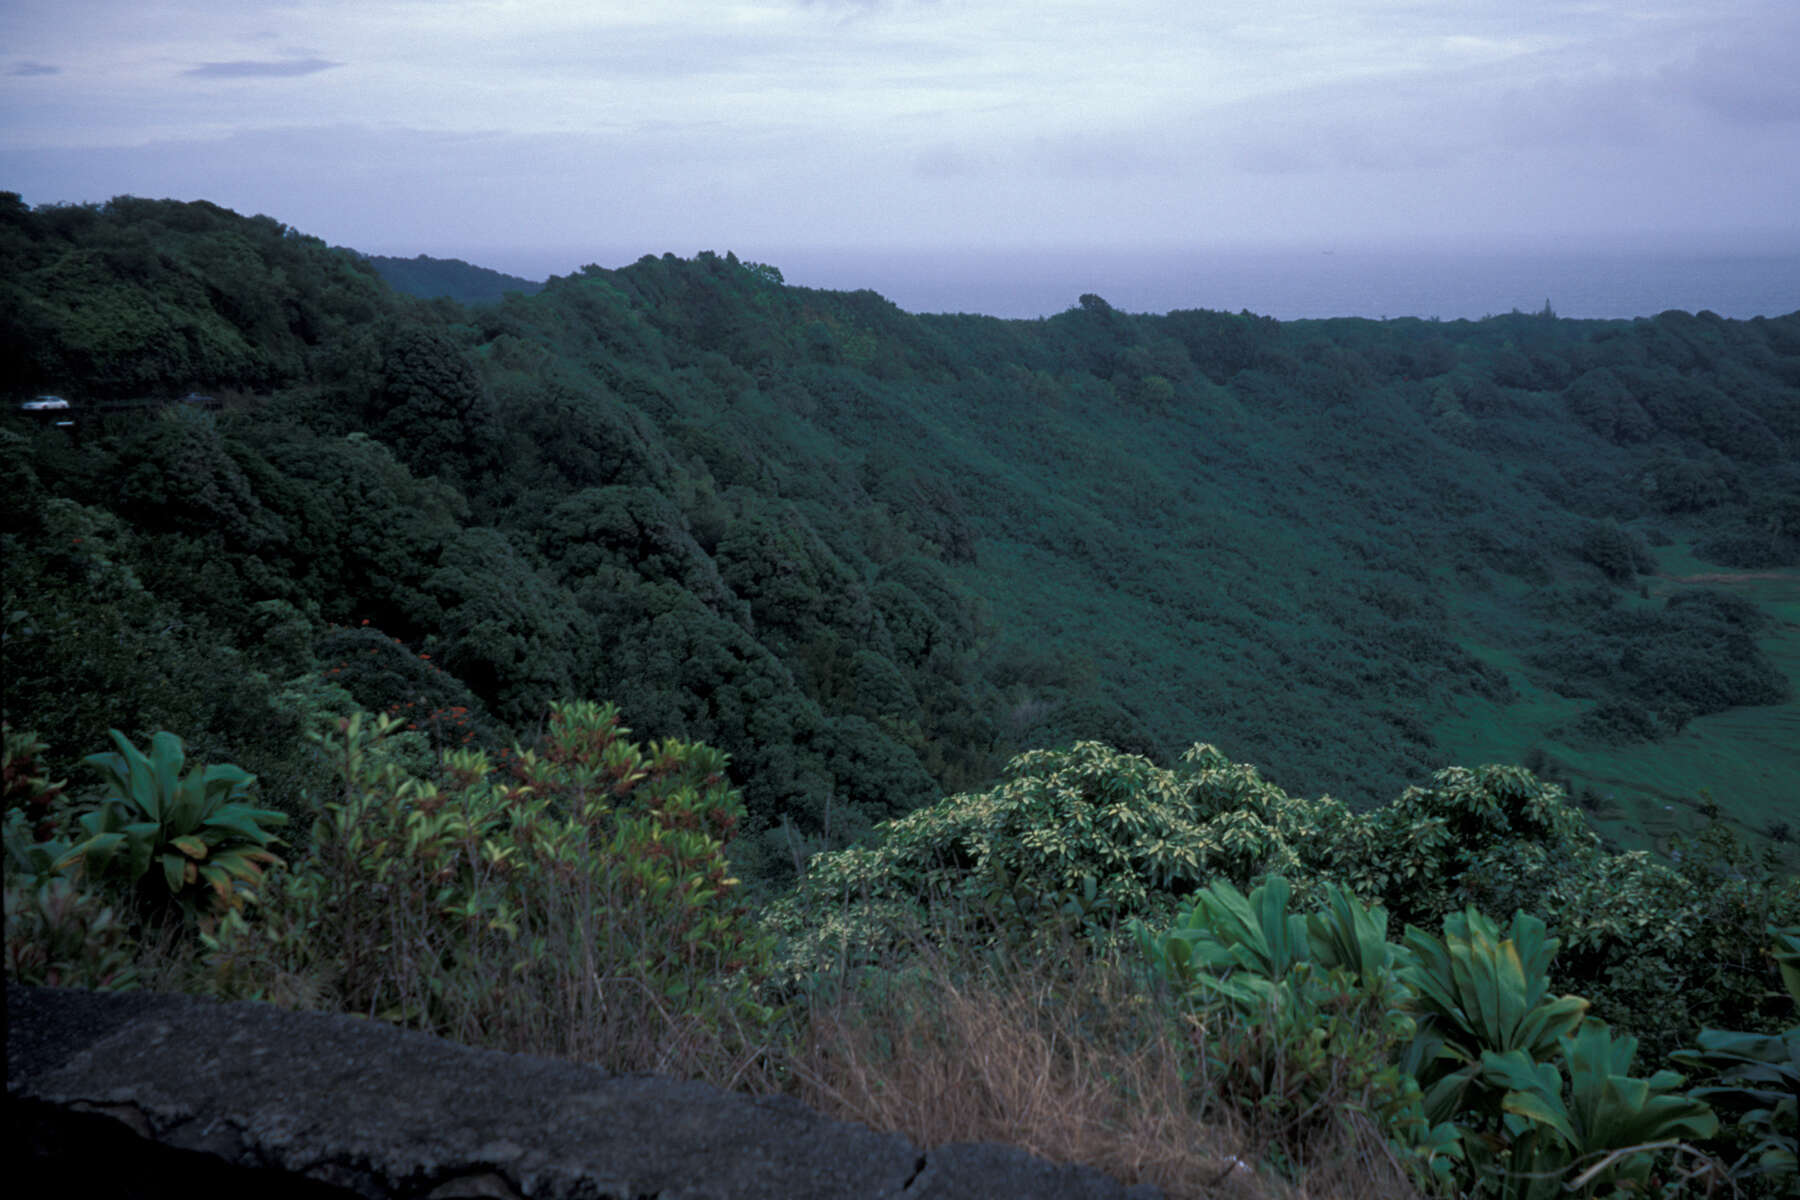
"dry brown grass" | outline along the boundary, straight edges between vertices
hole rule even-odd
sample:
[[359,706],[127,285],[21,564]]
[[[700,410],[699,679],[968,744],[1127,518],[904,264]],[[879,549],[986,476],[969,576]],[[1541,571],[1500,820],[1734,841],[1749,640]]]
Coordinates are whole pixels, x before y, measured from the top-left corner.
[[[497,960],[460,980],[469,1011],[491,1023],[469,1042],[596,1063],[615,1071],[656,1071],[755,1093],[788,1092],[829,1115],[905,1135],[924,1148],[972,1140],[1016,1145],[1052,1161],[1092,1166],[1126,1183],[1150,1183],[1173,1200],[1384,1200],[1417,1196],[1378,1128],[1360,1118],[1318,1123],[1318,1134],[1301,1146],[1213,1085],[1199,1039],[1217,1036],[1148,992],[1120,956],[1095,955],[1073,940],[1042,954],[999,956],[968,950],[966,942],[947,930],[944,937],[916,943],[905,961],[852,984],[824,985],[790,1004],[787,1035],[738,1025],[728,1004],[683,1013],[630,973],[602,938],[589,944],[588,971],[520,977]],[[137,963],[143,985],[153,990],[196,990],[199,973],[191,937],[169,928],[140,942]],[[1269,1169],[1284,1154],[1299,1170]],[[337,1007],[300,998],[292,1007]]]
[[[788,1092],[830,1115],[905,1135],[925,1149],[964,1140],[1013,1144],[1052,1161],[1090,1165],[1124,1182],[1154,1184],[1173,1200],[1383,1200],[1416,1195],[1378,1128],[1359,1118],[1308,1121],[1300,1135],[1208,1071],[1233,1030],[1207,1026],[1147,989],[1123,953],[1097,953],[1077,937],[1006,956],[983,948],[985,922],[951,919],[889,967],[846,982],[841,971],[791,1001],[775,1025],[747,1027],[729,999],[704,987],[675,1005],[632,968],[634,955],[654,931],[630,925],[635,910],[619,896],[550,894],[546,925],[561,936],[521,972],[513,946],[478,939],[432,991],[443,1034],[472,1044],[558,1056],[621,1072],[654,1071],[756,1093]],[[138,966],[144,985],[157,990],[206,990],[191,937],[170,928],[140,944]],[[261,997],[297,1007],[341,1008],[340,996],[285,995],[290,980],[307,981],[271,957],[256,960]],[[386,958],[386,971],[422,984],[428,963],[442,961],[427,940]]]
[[1256,1131],[1231,1112],[1207,1102],[1203,1058],[1193,1050],[1193,1029],[1149,999],[1118,962],[1069,955],[1022,965],[972,967],[924,946],[905,969],[813,999],[791,1063],[800,1098],[831,1115],[906,1135],[925,1148],[958,1141],[992,1141],[1020,1146],[1055,1162],[1089,1164],[1127,1183],[1153,1183],[1174,1200],[1204,1197],[1370,1200],[1414,1195],[1377,1130],[1349,1121],[1306,1149],[1306,1168],[1292,1185],[1249,1167],[1261,1158]]

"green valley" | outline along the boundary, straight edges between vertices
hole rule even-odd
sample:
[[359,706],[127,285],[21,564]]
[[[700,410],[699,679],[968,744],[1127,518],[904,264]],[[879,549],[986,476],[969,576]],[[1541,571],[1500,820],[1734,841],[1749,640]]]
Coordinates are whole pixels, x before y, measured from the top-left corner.
[[1795,1171],[1792,1099],[1800,998],[1800,314],[1733,322],[1705,312],[1594,322],[1515,312],[1475,321],[1290,321],[1213,311],[1126,314],[1092,293],[1042,321],[906,313],[876,294],[788,287],[778,267],[709,252],[553,277],[533,294],[466,262],[379,260],[211,204],[133,199],[33,209],[0,193],[1,477],[8,977],[26,983],[159,987],[373,1016],[471,1042],[774,1091],[919,1140],[1006,1139],[1196,1197],[1248,1162],[1255,1195],[1672,1195],[1716,1185],[1777,1196]]
[[45,540],[90,525],[134,603],[172,618],[199,661],[243,663],[234,686],[266,698],[298,684],[319,704],[422,702],[397,679],[325,661],[365,623],[414,652],[500,736],[557,694],[610,696],[645,734],[702,737],[734,754],[761,837],[757,873],[781,875],[800,845],[842,844],[870,822],[987,779],[1017,750],[1090,737],[1164,761],[1191,741],[1210,740],[1294,790],[1374,806],[1449,763],[1529,761],[1564,781],[1620,846],[1655,844],[1708,794],[1752,838],[1780,835],[1795,773],[1792,583],[1800,560],[1800,318],[1730,322],[1702,314],[1602,323],[1514,313],[1477,322],[1276,321],[1214,312],[1123,314],[1093,295],[1048,321],[907,315],[875,295],[786,288],[776,271],[709,254],[582,271],[478,309],[391,293],[356,256],[210,206],[119,199],[108,206],[8,211],[5,341],[12,394],[54,391],[85,403],[198,391],[231,397],[217,416],[167,411],[87,417],[74,432],[12,425],[14,567],[8,573],[9,718],[45,729],[61,754],[91,745],[109,722],[140,731],[174,721],[226,748],[228,717],[176,696],[194,665],[168,666],[164,693],[103,717],[67,674],[131,695],[101,662],[55,664],[30,633],[75,619],[95,563]]

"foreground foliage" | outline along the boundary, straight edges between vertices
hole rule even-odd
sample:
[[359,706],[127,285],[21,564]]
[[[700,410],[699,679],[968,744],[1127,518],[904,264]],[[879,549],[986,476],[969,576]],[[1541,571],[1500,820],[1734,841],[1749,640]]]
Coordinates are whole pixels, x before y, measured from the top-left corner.
[[[426,778],[406,771],[407,738],[394,718],[345,717],[316,740],[337,784],[318,806],[306,852],[287,866],[260,849],[269,839],[256,822],[278,816],[235,800],[252,781],[234,766],[197,767],[180,778],[180,739],[159,732],[147,757],[119,738],[120,754],[94,757],[107,785],[95,807],[52,814],[45,839],[27,823],[35,791],[7,813],[9,971],[22,981],[122,987],[137,981],[144,947],[164,946],[163,981],[225,997],[358,1012],[480,1044],[577,1057],[621,1069],[715,1068],[726,1079],[754,1065],[771,1012],[755,998],[769,949],[740,902],[724,849],[744,817],[741,798],[725,777],[726,757],[702,744],[633,742],[610,704],[555,705],[540,745],[504,753],[449,750]],[[151,880],[177,905],[141,903]],[[216,903],[190,902],[197,882]],[[15,752],[42,745],[15,738]]]
[[205,986],[224,996],[305,1001],[415,1025],[472,1043],[566,1055],[626,1069],[668,1065],[667,1057],[756,1031],[770,1016],[753,998],[767,950],[737,900],[724,849],[744,816],[741,799],[725,778],[725,756],[700,744],[632,742],[612,705],[556,704],[540,746],[495,757],[480,751],[448,751],[433,779],[407,776],[386,745],[399,722],[351,717],[318,741],[342,788],[322,805],[307,858],[269,888],[255,914],[233,914],[205,937]]
[[1773,1027],[1782,1014],[1766,1000],[1762,927],[1800,922],[1800,880],[1745,850],[1720,829],[1673,869],[1640,852],[1607,854],[1559,788],[1516,766],[1448,767],[1387,805],[1359,814],[1331,797],[1297,798],[1209,746],[1195,746],[1173,770],[1092,742],[1068,750],[1035,752],[1013,760],[1006,780],[990,791],[952,797],[877,828],[864,846],[818,855],[794,890],[768,907],[768,922],[784,935],[780,968],[793,980],[844,963],[878,962],[924,927],[929,906],[950,902],[977,915],[978,926],[999,942],[1026,942],[1062,927],[1103,931],[1131,918],[1167,922],[1191,893],[1221,878],[1244,890],[1266,875],[1282,874],[1305,903],[1326,901],[1337,884],[1380,904],[1397,924],[1433,928],[1471,906],[1486,912],[1526,911],[1547,926],[1565,947],[1558,966],[1565,986],[1590,998],[1597,1016],[1644,1035],[1649,1052],[1660,1059],[1708,1023],[1723,1025],[1752,1014]]
[[[1300,802],[1209,747],[1196,747],[1173,772],[1093,743],[1016,759],[1006,782],[987,794],[954,797],[877,829],[870,845],[819,856],[793,893],[768,909],[768,921],[783,934],[782,973],[801,991],[879,968],[931,933],[943,906],[968,914],[957,936],[1002,951],[1046,954],[1069,935],[1114,948],[1126,931],[1159,986],[1188,1001],[1207,1082],[1256,1118],[1257,1139],[1275,1161],[1295,1161],[1346,1113],[1386,1131],[1425,1188],[1510,1197],[1632,1192],[1719,1172],[1697,1147],[1720,1145],[1717,1118],[1657,1062],[1696,1034],[1717,1053],[1774,1054],[1775,1038],[1699,1033],[1712,1014],[1773,1019],[1761,993],[1771,975],[1762,928],[1739,928],[1727,949],[1707,887],[1719,855],[1697,855],[1685,875],[1635,854],[1607,856],[1559,790],[1517,767],[1450,768],[1373,813],[1357,814],[1327,798]],[[1729,902],[1783,920],[1800,910],[1800,882],[1740,876]],[[1778,1126],[1784,1112],[1771,1100],[1747,1119]],[[1746,976],[1720,970],[1720,954],[1755,966]],[[1388,937],[1394,907],[1406,917],[1404,938]],[[1489,903],[1514,914],[1500,925],[1484,914]],[[1765,1063],[1754,1078],[1773,1084],[1778,1067]],[[1636,1024],[1647,1013],[1668,1023]]]
[[[1484,862],[1586,863],[1595,849],[1554,790],[1515,768],[1449,769],[1390,809],[1355,815],[1327,798],[1301,803],[1209,747],[1196,747],[1176,772],[1093,743],[1023,756],[993,794],[953,798],[877,830],[870,846],[820,856],[794,893],[753,919],[726,855],[745,814],[722,754],[698,744],[632,742],[614,705],[554,704],[539,744],[498,753],[448,747],[419,759],[426,737],[394,718],[356,715],[327,724],[314,739],[334,786],[315,798],[311,839],[292,862],[208,885],[201,866],[269,839],[240,799],[253,782],[233,766],[182,770],[181,742],[169,733],[91,760],[104,787],[73,802],[36,765],[43,743],[8,731],[7,970],[18,980],[126,988],[144,980],[232,997],[357,1012],[480,1044],[568,1056],[618,1069],[673,1070],[760,1090],[793,1090],[830,1110],[932,1141],[947,1115],[989,1135],[1197,1195],[1228,1175],[1320,1180],[1360,1161],[1347,1191],[1507,1197],[1670,1194],[1726,1178],[1755,1195],[1792,1179],[1799,1032],[1700,1030],[1678,1060],[1704,1074],[1693,1091],[1670,1069],[1636,1073],[1641,1040],[1592,1016],[1589,999],[1557,992],[1559,936],[1527,910],[1498,923],[1465,898],[1494,885]],[[1424,912],[1461,898],[1464,906],[1392,938],[1390,910],[1358,888],[1405,870],[1449,826],[1468,879],[1414,899]],[[1779,930],[1774,962],[1791,998],[1800,999],[1800,929]],[[1685,900],[1679,890],[1639,895],[1626,912]],[[104,815],[124,805],[163,824]]]
[[152,869],[161,869],[161,892],[184,909],[194,908],[193,889],[211,889],[207,902],[225,909],[237,908],[263,876],[264,868],[280,861],[268,848],[275,839],[269,828],[286,824],[285,813],[255,807],[248,801],[256,778],[233,764],[196,765],[182,776],[185,754],[180,738],[164,730],[153,735],[150,755],[145,755],[114,729],[115,753],[90,756],[85,762],[101,774],[106,787],[98,810],[81,815],[78,823],[86,838],[56,859],[56,869],[77,864],[91,877],[116,872],[139,889]]
[[[1223,1074],[1224,1083],[1269,1116],[1283,1149],[1302,1147],[1314,1126],[1356,1114],[1372,1117],[1413,1157],[1421,1184],[1460,1195],[1518,1197],[1642,1193],[1659,1167],[1658,1152],[1682,1150],[1708,1168],[1691,1143],[1714,1137],[1720,1125],[1705,1102],[1680,1093],[1681,1076],[1669,1070],[1642,1079],[1629,1074],[1638,1041],[1586,1016],[1586,1000],[1548,995],[1550,962],[1557,945],[1540,922],[1520,912],[1504,932],[1474,908],[1445,918],[1441,937],[1413,927],[1400,945],[1385,941],[1386,914],[1333,887],[1322,910],[1306,916],[1288,912],[1288,884],[1277,875],[1245,896],[1228,882],[1215,882],[1165,934],[1138,923],[1134,932],[1155,980],[1190,998],[1200,1019],[1230,1031],[1217,1042],[1237,1071]],[[1244,1033],[1232,1015],[1254,1021]]]
[[1708,1028],[1699,1033],[1697,1044],[1674,1055],[1677,1062],[1705,1073],[1714,1081],[1693,1094],[1732,1114],[1747,1146],[1736,1166],[1739,1171],[1746,1171],[1779,1187],[1800,1183],[1800,926],[1777,930],[1773,953],[1788,997],[1792,1002],[1795,1024],[1774,1035]]

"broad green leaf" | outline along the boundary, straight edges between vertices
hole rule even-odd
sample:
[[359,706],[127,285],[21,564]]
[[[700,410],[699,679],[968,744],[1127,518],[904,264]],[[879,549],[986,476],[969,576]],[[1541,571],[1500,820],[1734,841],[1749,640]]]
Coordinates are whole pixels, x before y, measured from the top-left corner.
[[152,734],[150,759],[153,775],[154,809],[147,809],[155,820],[166,822],[169,818],[168,807],[175,794],[185,756],[181,739],[171,732],[161,730]]
[[1485,1051],[1480,1058],[1481,1075],[1492,1084],[1510,1090],[1541,1091],[1547,1094],[1558,1094],[1561,1088],[1561,1078],[1553,1064],[1535,1062],[1522,1050],[1515,1049],[1503,1052]]
[[223,790],[228,794],[235,794],[248,788],[257,777],[232,763],[207,765],[204,774],[204,781],[209,791]]
[[1800,926],[1782,928],[1771,928],[1769,932],[1776,942],[1771,952],[1783,980],[1785,988],[1797,1007],[1800,1008]]
[[1388,914],[1381,907],[1365,907],[1348,888],[1334,882],[1325,888],[1325,908],[1307,918],[1308,942],[1312,960],[1326,967],[1340,967],[1350,972],[1366,990],[1372,990],[1392,963],[1395,947],[1387,941]]
[[125,834],[118,832],[103,832],[90,837],[72,846],[62,853],[52,865],[52,870],[58,872],[78,862],[82,862],[84,871],[91,877],[102,875],[107,871],[121,848],[125,847],[128,840]]
[[126,826],[123,832],[127,838],[129,879],[134,883],[143,878],[149,871],[156,852],[156,840],[161,828],[152,822],[142,822]]
[[1578,1146],[1579,1139],[1559,1098],[1553,1094],[1535,1090],[1509,1092],[1502,1098],[1502,1110],[1534,1123],[1548,1127],[1569,1147]]
[[206,818],[202,823],[202,828],[232,832],[259,844],[265,844],[273,839],[273,835],[261,827],[266,824],[284,824],[288,815],[278,812],[250,809],[240,805],[229,805]]
[[1464,1108],[1464,1098],[1479,1069],[1479,1064],[1471,1063],[1440,1076],[1423,1089],[1423,1108],[1429,1120],[1434,1124],[1452,1122]]
[[165,852],[160,857],[168,890],[172,896],[180,893],[187,881],[186,874],[190,864],[188,859],[179,854]]
[[163,826],[171,834],[185,835],[196,829],[205,815],[206,797],[201,768],[198,764],[176,784],[164,815]]

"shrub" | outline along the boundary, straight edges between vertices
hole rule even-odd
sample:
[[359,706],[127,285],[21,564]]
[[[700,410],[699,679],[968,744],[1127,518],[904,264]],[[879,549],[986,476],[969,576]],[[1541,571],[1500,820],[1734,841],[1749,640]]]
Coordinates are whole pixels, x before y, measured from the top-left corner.
[[[116,753],[91,755],[83,761],[101,774],[106,788],[98,808],[80,815],[77,823],[88,836],[68,853],[67,863],[79,862],[90,879],[121,876],[152,907],[172,903],[191,917],[206,903],[228,910],[239,906],[262,876],[264,866],[280,862],[268,848],[276,839],[265,827],[286,824],[287,815],[251,804],[256,778],[232,764],[194,765],[184,777],[185,752],[180,738],[164,730],[152,735],[150,755],[138,751],[117,729],[112,731]],[[195,898],[209,890],[205,903]]]
[[1139,922],[1131,929],[1154,983],[1186,999],[1201,1037],[1204,1074],[1226,1103],[1251,1114],[1257,1140],[1291,1163],[1333,1125],[1338,1136],[1354,1136],[1357,1120],[1374,1124],[1404,1146],[1425,1146],[1421,1166],[1449,1133],[1433,1141],[1423,1115],[1420,1086],[1402,1062],[1402,1050],[1414,1036],[1417,1024],[1407,1010],[1412,994],[1400,976],[1405,954],[1386,940],[1387,913],[1367,907],[1341,886],[1323,888],[1324,907],[1309,916],[1288,911],[1291,890],[1285,879],[1275,875],[1246,896],[1228,882],[1216,881],[1161,935]]
[[1514,1068],[1513,1090],[1504,1097],[1501,1108],[1512,1118],[1509,1171],[1497,1172],[1500,1155],[1486,1156],[1490,1141],[1466,1138],[1478,1193],[1526,1198],[1561,1196],[1574,1192],[1590,1196],[1642,1194],[1668,1177],[1669,1169],[1658,1172],[1659,1158],[1671,1151],[1699,1161],[1682,1180],[1697,1181],[1712,1174],[1715,1165],[1682,1138],[1710,1138],[1718,1132],[1718,1120],[1705,1103],[1676,1091],[1683,1080],[1675,1071],[1661,1070],[1644,1079],[1629,1075],[1638,1039],[1615,1034],[1603,1021],[1587,1020],[1575,1034],[1557,1039],[1562,1069],[1543,1063],[1527,1074]]
[[1626,583],[1638,575],[1654,570],[1654,560],[1638,537],[1610,520],[1590,523],[1583,535],[1578,547],[1580,557],[1595,566],[1613,583]]
[[794,892],[768,907],[766,921],[786,939],[782,968],[791,980],[843,961],[877,961],[929,924],[927,913],[938,904],[976,915],[992,937],[1009,942],[1028,941],[1073,925],[1094,934],[1133,916],[1166,917],[1180,898],[1217,876],[1245,884],[1269,872],[1285,872],[1306,880],[1332,857],[1355,818],[1329,797],[1310,802],[1289,796],[1245,764],[1232,763],[1213,746],[1196,745],[1173,771],[1091,741],[1067,749],[1030,751],[1009,763],[1004,782],[988,792],[953,796],[877,827],[870,844],[815,856]]
[[5,967],[8,977],[19,983],[121,990],[136,985],[130,929],[119,913],[79,877],[78,860],[70,856],[71,845],[56,838],[67,815],[63,783],[52,781],[37,760],[47,746],[32,733],[4,727]]
[[[1800,1028],[1800,1023],[1775,1035],[1708,1028],[1699,1033],[1698,1045],[1675,1054],[1678,1063],[1707,1072],[1712,1082],[1692,1092],[1733,1114],[1741,1141],[1749,1145],[1732,1170],[1735,1177],[1746,1184],[1767,1183],[1773,1190],[1791,1186],[1800,1176]],[[1786,994],[1800,1014],[1800,926],[1767,929],[1774,943],[1771,955],[1779,968]]]
[[1678,1149],[1702,1157],[1679,1139],[1712,1136],[1718,1125],[1706,1105],[1676,1092],[1681,1078],[1668,1070],[1640,1079],[1628,1074],[1638,1042],[1584,1016],[1585,999],[1550,995],[1549,965],[1557,946],[1542,922],[1521,912],[1504,932],[1474,908],[1445,917],[1441,937],[1410,927],[1402,947],[1386,942],[1386,912],[1363,905],[1342,888],[1326,887],[1324,908],[1308,917],[1288,912],[1289,887],[1277,876],[1245,896],[1227,883],[1215,883],[1162,935],[1137,924],[1134,933],[1153,977],[1190,999],[1203,1032],[1210,1082],[1273,1124],[1276,1144],[1302,1140],[1308,1126],[1351,1111],[1376,1119],[1426,1185],[1464,1195],[1527,1198],[1612,1189],[1642,1192],[1662,1150]]
[[9,980],[23,984],[123,990],[135,987],[139,979],[133,961],[134,940],[129,927],[116,910],[92,890],[65,875],[36,876],[9,870],[5,891],[5,968]]
[[1342,860],[1342,878],[1360,893],[1378,897],[1400,921],[1430,925],[1470,904],[1489,911],[1536,910],[1547,886],[1566,871],[1570,862],[1592,859],[1599,843],[1579,811],[1565,803],[1562,787],[1542,781],[1523,767],[1493,764],[1473,768],[1451,767],[1434,773],[1430,787],[1408,787],[1399,798],[1369,815],[1366,840]]
[[1800,881],[1772,849],[1754,853],[1723,822],[1715,822],[1695,838],[1676,843],[1677,866],[1673,869],[1640,852],[1605,857],[1591,867],[1572,862],[1566,879],[1539,910],[1555,925],[1566,946],[1560,964],[1570,982],[1594,1001],[1594,1014],[1639,1034],[1653,1062],[1693,1040],[1704,1025],[1773,1033],[1793,1022],[1781,982],[1766,956],[1765,928],[1800,923]]
[[723,848],[743,817],[741,798],[725,779],[726,756],[703,745],[664,741],[645,747],[630,741],[614,706],[585,703],[553,705],[541,745],[492,757],[478,751],[451,751],[435,780],[408,776],[387,751],[395,720],[350,718],[318,739],[342,789],[321,808],[308,857],[269,888],[260,912],[228,921],[208,942],[209,987],[226,995],[332,998],[346,1008],[480,1044],[568,1056],[623,1070],[683,1070],[729,1077],[760,1053],[757,1038],[773,1016],[755,1001],[754,988],[766,969],[767,948],[744,914]]
[[54,811],[62,799],[66,783],[53,781],[39,763],[39,758],[49,745],[38,740],[35,733],[16,731],[8,724],[0,728],[4,738],[4,756],[0,774],[0,795],[5,813],[9,815],[16,809],[22,812],[26,824],[37,841],[46,841],[52,836],[57,823]]
[[1566,725],[1558,727],[1552,731],[1582,742],[1614,747],[1655,740],[1678,733],[1653,711],[1628,700],[1609,700],[1597,704]]

